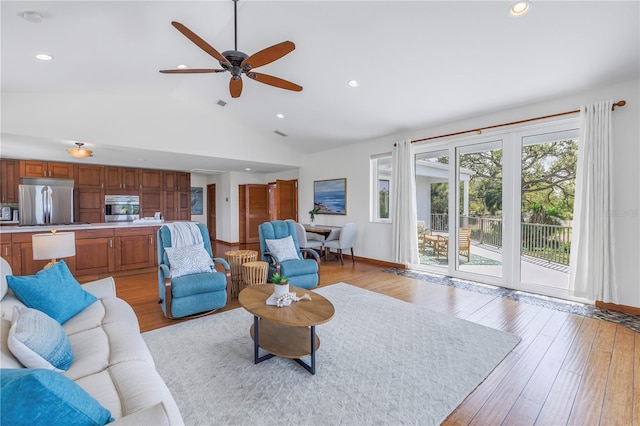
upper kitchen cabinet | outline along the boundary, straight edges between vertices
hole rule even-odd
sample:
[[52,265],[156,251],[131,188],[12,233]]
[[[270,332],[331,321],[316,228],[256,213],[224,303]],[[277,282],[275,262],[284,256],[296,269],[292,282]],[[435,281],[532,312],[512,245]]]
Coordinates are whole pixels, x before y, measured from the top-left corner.
[[74,178],[74,168],[72,163],[65,163],[49,162],[34,160],[20,160],[20,177],[31,177],[36,178],[40,177],[72,179]]
[[139,189],[142,191],[161,191],[163,188],[163,170],[139,169]]
[[5,203],[15,203],[19,202],[18,198],[19,172],[19,160],[2,159],[0,162],[0,175],[1,179],[0,186],[0,202]]
[[78,189],[103,189],[105,181],[104,172],[104,166],[86,165],[77,165],[75,171],[75,184]]
[[122,167],[111,167],[107,166],[105,169],[105,189],[113,194],[115,190],[127,194],[131,191],[138,191],[138,169]]

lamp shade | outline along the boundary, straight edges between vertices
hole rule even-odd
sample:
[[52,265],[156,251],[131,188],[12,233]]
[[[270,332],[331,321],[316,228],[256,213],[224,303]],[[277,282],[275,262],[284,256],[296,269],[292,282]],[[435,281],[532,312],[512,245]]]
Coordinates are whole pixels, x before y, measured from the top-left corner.
[[56,233],[52,232],[47,234],[36,234],[32,236],[33,259],[36,260],[65,258],[66,257],[75,256],[75,232],[62,232]]

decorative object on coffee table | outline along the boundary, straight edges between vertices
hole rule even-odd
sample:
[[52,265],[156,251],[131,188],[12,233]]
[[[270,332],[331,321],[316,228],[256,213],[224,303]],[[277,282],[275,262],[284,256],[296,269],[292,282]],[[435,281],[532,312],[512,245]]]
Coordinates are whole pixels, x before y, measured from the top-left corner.
[[274,285],[274,297],[277,299],[289,293],[289,282],[288,278],[277,273],[272,276],[271,280]]

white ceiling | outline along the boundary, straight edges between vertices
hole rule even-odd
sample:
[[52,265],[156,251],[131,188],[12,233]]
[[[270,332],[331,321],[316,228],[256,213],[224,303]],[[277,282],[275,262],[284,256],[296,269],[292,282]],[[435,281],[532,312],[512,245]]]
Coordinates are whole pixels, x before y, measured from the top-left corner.
[[[640,16],[639,1],[533,1],[530,12],[516,19],[509,14],[510,1],[269,1],[241,0],[238,4],[238,49],[249,54],[285,40],[293,41],[297,48],[288,55],[257,70],[303,85],[302,93],[278,89],[244,78],[243,96],[233,100],[228,93],[229,74],[168,75],[157,72],[184,63],[193,68],[219,68],[217,63],[169,24],[174,20],[181,22],[221,52],[233,48],[233,4],[231,0],[206,1],[1,1],[1,82],[3,95],[33,93],[72,96],[80,94],[98,97],[121,93],[149,95],[149,99],[168,98],[187,103],[205,116],[244,127],[265,140],[281,144],[302,155],[362,141],[580,92],[592,87],[639,76],[639,37]],[[215,155],[184,155],[163,151],[108,145],[97,134],[86,144],[101,154],[100,163],[128,165],[126,160],[144,156],[155,167],[214,170],[243,170],[244,166],[266,172],[286,169],[288,165],[226,160],[223,148]],[[35,133],[15,132],[10,121],[2,119],[2,155],[71,161],[60,147],[70,142],[41,135],[46,121],[33,116]],[[40,23],[29,23],[21,17],[23,11],[38,11],[45,19]],[[39,52],[51,53],[56,59],[45,63],[33,58]],[[15,106],[2,101],[3,116]],[[346,83],[356,78],[361,86],[351,89]],[[216,104],[219,99],[229,103],[224,109]],[[289,135],[284,138],[274,134],[275,129]]]

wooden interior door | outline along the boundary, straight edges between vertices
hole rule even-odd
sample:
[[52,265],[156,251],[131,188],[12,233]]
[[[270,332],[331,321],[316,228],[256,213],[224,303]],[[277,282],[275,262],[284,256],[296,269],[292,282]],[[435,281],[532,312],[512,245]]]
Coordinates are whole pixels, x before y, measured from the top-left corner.
[[207,227],[209,231],[209,237],[212,242],[216,241],[216,184],[208,184],[207,187]]
[[273,204],[275,211],[275,220],[281,220],[292,219],[298,222],[298,181],[297,180],[277,180],[272,195],[274,199]]
[[270,220],[269,205],[269,186],[264,184],[249,184],[245,185],[239,185],[239,220],[240,230],[239,228],[240,243],[255,243],[259,242],[258,226],[261,224]]

